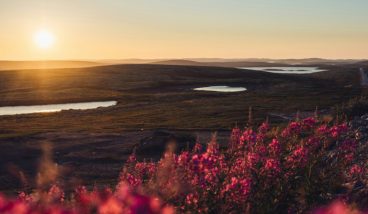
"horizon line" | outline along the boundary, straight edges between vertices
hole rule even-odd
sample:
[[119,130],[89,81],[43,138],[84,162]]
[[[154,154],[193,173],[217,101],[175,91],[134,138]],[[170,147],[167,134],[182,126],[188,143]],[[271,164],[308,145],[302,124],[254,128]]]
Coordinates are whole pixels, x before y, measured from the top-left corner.
[[229,57],[188,57],[180,58],[182,57],[174,58],[176,57],[172,58],[109,58],[111,59],[106,58],[94,59],[80,58],[70,59],[66,58],[44,59],[0,59],[0,61],[14,62],[25,61],[31,62],[34,61],[45,61],[43,62],[52,61],[90,61],[94,62],[103,61],[110,61],[131,60],[155,60],[153,61],[160,60],[212,60],[210,59],[217,60],[303,60],[310,59],[331,60],[358,60],[356,61],[364,60],[368,60],[368,56],[367,58],[330,58],[316,57],[294,58],[278,58],[256,57],[233,57],[235,58]]

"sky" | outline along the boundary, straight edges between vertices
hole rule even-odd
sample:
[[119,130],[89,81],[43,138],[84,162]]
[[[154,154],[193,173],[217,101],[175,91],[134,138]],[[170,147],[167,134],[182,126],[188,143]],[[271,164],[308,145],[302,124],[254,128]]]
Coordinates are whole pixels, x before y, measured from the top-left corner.
[[[0,0],[0,60],[73,59],[173,58],[306,58],[313,57],[346,59],[351,58],[359,59],[368,58],[368,0],[362,0]],[[53,36],[53,44],[46,48],[36,42],[34,36],[46,31]]]

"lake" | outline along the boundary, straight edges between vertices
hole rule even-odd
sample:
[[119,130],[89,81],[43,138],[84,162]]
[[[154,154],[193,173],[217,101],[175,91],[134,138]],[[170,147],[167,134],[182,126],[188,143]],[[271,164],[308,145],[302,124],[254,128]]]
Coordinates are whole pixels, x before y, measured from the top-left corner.
[[102,107],[108,107],[113,106],[117,104],[117,101],[104,101],[100,102],[85,102],[77,103],[55,104],[40,105],[20,106],[10,106],[0,107],[0,116],[7,115],[28,114],[35,113],[39,113],[58,112],[64,110],[83,110],[94,109]]
[[244,69],[261,71],[273,73],[286,74],[307,74],[321,72],[326,70],[321,69],[317,67],[241,67],[238,69]]
[[237,87],[221,86],[207,86],[209,87],[205,87],[195,88],[194,90],[199,91],[203,91],[220,92],[239,92],[246,91],[247,89],[243,87]]

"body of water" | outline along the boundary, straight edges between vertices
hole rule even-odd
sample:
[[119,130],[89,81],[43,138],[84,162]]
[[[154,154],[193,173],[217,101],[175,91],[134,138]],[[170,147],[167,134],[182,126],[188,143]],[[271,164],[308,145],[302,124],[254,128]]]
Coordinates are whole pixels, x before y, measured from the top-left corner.
[[243,87],[237,87],[221,86],[207,86],[209,87],[205,87],[195,88],[194,90],[199,91],[203,91],[220,92],[239,92],[246,91],[247,89]]
[[20,106],[10,106],[0,107],[0,116],[5,115],[30,114],[33,113],[37,113],[58,112],[64,110],[80,110],[95,109],[101,107],[108,107],[113,106],[117,104],[117,101],[103,101],[101,102],[87,102],[77,103],[55,104],[42,105]]
[[307,74],[326,71],[317,67],[242,67],[238,69],[242,69],[253,70],[268,72],[272,73],[289,74]]

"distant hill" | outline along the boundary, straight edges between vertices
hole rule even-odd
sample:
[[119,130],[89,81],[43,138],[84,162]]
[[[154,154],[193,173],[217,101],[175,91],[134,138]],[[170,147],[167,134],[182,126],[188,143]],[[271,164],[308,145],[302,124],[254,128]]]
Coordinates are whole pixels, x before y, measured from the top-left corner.
[[0,70],[11,70],[32,69],[41,69],[62,68],[74,68],[91,67],[96,66],[103,65],[102,63],[87,61],[73,61],[55,60],[51,60],[49,61],[0,61]]
[[203,63],[190,60],[165,60],[163,61],[159,61],[150,63],[150,64],[154,64],[171,65],[181,65],[198,66],[206,66],[207,63]]
[[96,62],[104,64],[111,64],[109,65],[116,64],[140,64],[153,63],[159,60],[157,59],[143,59],[135,58],[132,58],[128,59],[106,59],[94,61]]
[[350,64],[355,63],[360,61],[361,60],[349,59],[332,59],[314,58],[307,58],[303,59],[288,59],[274,60],[281,63],[293,64],[298,65],[313,65],[318,64],[335,65]]
[[214,58],[187,58],[183,59],[179,59],[163,60],[159,61],[149,62],[151,64],[176,65],[197,66],[206,66],[229,67],[262,67],[295,66],[304,66],[339,65],[350,65],[358,63],[367,62],[366,60],[350,59],[331,59],[315,58],[293,59],[279,59],[257,58],[236,59]]
[[133,59],[111,59],[91,61],[71,60],[59,60],[37,61],[0,61],[0,70],[9,70],[32,69],[70,68],[77,68],[98,66],[105,65],[128,64],[151,64],[170,65],[193,66],[203,66],[226,67],[271,67],[294,66],[309,66],[332,65],[356,65],[358,64],[367,65],[368,60],[362,60],[342,59],[340,60],[316,58],[296,59],[276,59],[258,58],[240,59],[206,58],[195,58],[173,59]]
[[205,66],[226,67],[255,67],[260,66],[264,67],[269,66],[286,66],[286,64],[278,63],[274,63],[258,61],[216,61],[212,62],[208,61],[204,62],[200,62],[191,60],[167,60],[163,61],[159,61],[151,63],[150,64],[172,65],[176,65],[195,66]]
[[207,63],[212,66],[227,67],[276,67],[289,66],[289,64],[276,62],[266,62],[258,61],[260,62],[254,61],[237,61],[233,62],[219,62]]

